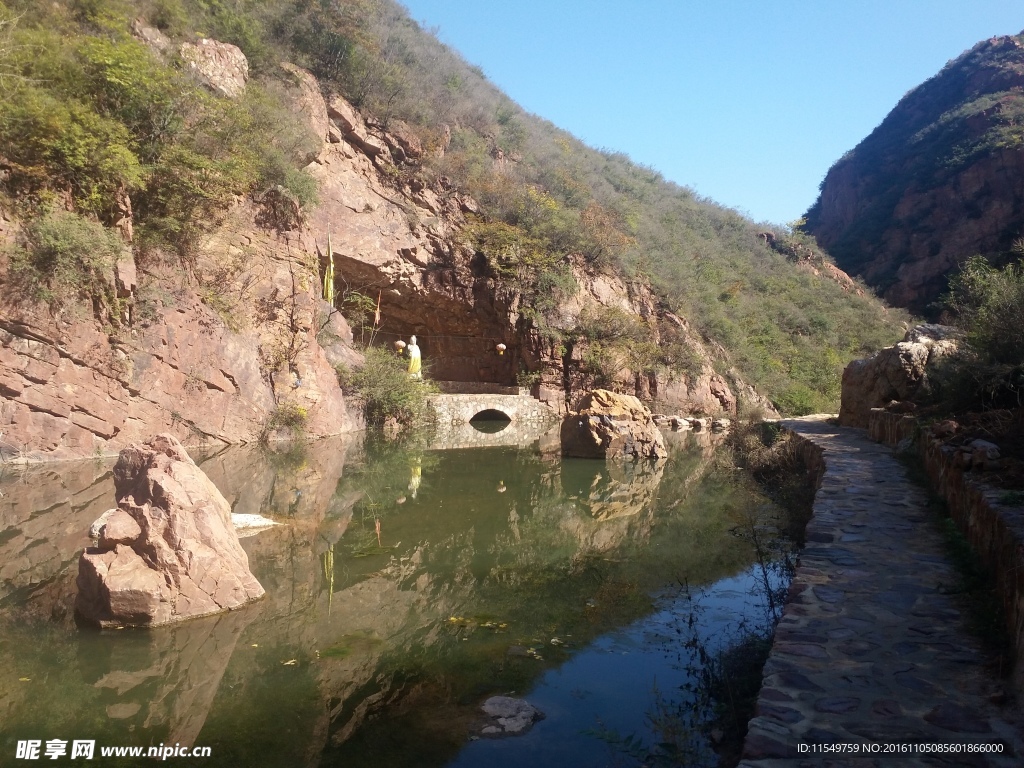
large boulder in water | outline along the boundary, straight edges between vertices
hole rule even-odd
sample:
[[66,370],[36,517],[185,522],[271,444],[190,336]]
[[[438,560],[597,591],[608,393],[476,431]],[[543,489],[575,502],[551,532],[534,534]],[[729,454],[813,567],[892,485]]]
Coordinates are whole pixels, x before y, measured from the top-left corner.
[[230,505],[172,435],[161,434],[142,445],[131,445],[122,451],[113,470],[118,507],[96,522],[99,546],[87,549],[80,557],[76,611],[83,620],[103,626],[155,626],[237,608],[264,595],[264,590],[249,570],[247,555],[241,547],[232,523]]
[[636,397],[597,388],[584,397],[577,412],[563,418],[560,434],[563,457],[602,458],[659,459],[668,457],[665,441],[650,412]]

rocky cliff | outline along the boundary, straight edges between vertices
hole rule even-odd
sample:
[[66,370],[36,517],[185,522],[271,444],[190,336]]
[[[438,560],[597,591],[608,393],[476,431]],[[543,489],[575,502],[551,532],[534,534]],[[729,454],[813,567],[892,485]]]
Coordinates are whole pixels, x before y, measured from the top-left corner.
[[[579,372],[587,341],[561,348],[523,322],[522,299],[514,284],[499,281],[463,232],[479,206],[445,178],[420,172],[425,151],[414,131],[398,120],[386,126],[364,117],[341,97],[324,98],[319,82],[307,71],[288,63],[282,65],[287,98],[317,138],[306,169],[319,183],[319,204],[305,211],[280,188],[240,199],[209,230],[193,262],[183,264],[175,257],[141,253],[131,245],[131,201],[121,203],[124,253],[106,280],[115,300],[110,307],[65,306],[57,310],[14,289],[8,249],[0,249],[0,445],[4,459],[39,460],[110,454],[155,432],[170,432],[186,444],[247,442],[291,435],[298,425],[311,438],[359,430],[362,421],[340,390],[332,365],[358,366],[362,357],[353,346],[353,330],[340,311],[322,299],[323,273],[333,256],[337,305],[346,311],[358,297],[379,307],[380,323],[362,318],[361,341],[387,344],[417,334],[433,379],[513,384],[525,375],[535,384],[535,394],[559,409],[585,384]],[[683,319],[659,310],[649,288],[587,267],[581,259],[572,269],[580,290],[550,321],[563,330],[577,326],[582,316],[610,310],[629,317],[656,344],[669,337],[693,354],[687,373],[670,377],[631,370],[629,359],[617,360],[613,386],[660,401],[666,410],[734,413],[737,383],[752,400],[757,394],[736,379],[731,385],[712,368],[708,352]],[[244,89],[247,66],[238,48],[206,39],[183,50],[196,77],[221,98],[230,98]],[[24,223],[0,210],[0,245],[16,243]],[[133,33],[159,53],[171,44],[154,29],[136,23]],[[505,343],[508,353],[499,356],[496,344]],[[430,151],[445,152],[444,142]]]
[[861,276],[892,303],[922,312],[945,290],[947,277],[965,258],[978,253],[996,257],[1004,255],[1024,232],[1024,90],[1024,34],[992,38],[979,44],[950,63],[935,76],[907,94],[872,133],[831,168],[823,182],[819,198],[806,215],[808,229],[848,273]]

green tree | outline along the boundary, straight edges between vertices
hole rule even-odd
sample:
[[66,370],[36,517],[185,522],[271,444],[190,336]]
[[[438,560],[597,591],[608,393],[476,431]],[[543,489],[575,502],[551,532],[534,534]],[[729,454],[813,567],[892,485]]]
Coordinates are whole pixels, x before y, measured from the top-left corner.
[[980,255],[966,261],[960,271],[950,282],[950,292],[946,299],[947,306],[956,313],[955,323],[963,331],[966,348],[958,357],[958,381],[954,385],[955,393],[963,402],[978,401],[984,405],[1014,404],[1019,406],[1024,389],[1024,269],[1020,263],[1012,263],[1002,269],[996,268]]
[[430,421],[432,415],[426,398],[436,390],[427,382],[411,380],[408,373],[406,361],[392,352],[378,347],[368,347],[365,351],[365,361],[363,366],[353,372],[339,370],[339,380],[344,390],[362,398],[367,423],[378,428],[393,419],[403,430],[422,426]]

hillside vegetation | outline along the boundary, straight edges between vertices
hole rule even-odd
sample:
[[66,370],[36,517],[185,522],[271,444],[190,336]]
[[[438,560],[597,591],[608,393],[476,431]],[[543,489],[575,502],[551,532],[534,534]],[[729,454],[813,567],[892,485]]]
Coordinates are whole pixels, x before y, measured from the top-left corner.
[[[685,317],[713,348],[720,371],[735,368],[787,413],[834,409],[844,362],[895,341],[904,316],[820,273],[829,257],[804,234],[753,222],[615,153],[595,150],[515,104],[390,0],[256,2],[252,0],[78,0],[50,3],[10,0],[0,6],[0,204],[38,221],[13,261],[39,299],[83,292],[82,284],[59,276],[93,269],[85,255],[105,250],[52,245],[54,231],[71,228],[79,238],[89,235],[60,210],[109,228],[123,215],[123,196],[130,195],[134,208],[137,258],[144,264],[147,253],[176,253],[186,274],[201,236],[235,197],[282,189],[303,208],[316,202],[316,187],[303,170],[309,139],[294,127],[279,95],[280,61],[291,61],[312,71],[326,91],[340,94],[384,127],[400,125],[416,134],[427,150],[423,163],[386,169],[396,182],[444,175],[475,198],[481,209],[465,232],[498,282],[514,283],[524,294],[519,328],[537,330],[556,344],[571,344],[574,334],[643,353],[641,364],[686,369],[686,355],[670,347],[645,349],[641,335],[608,320],[566,329],[556,321],[559,302],[577,290],[570,261],[581,258],[595,269],[615,270],[652,285],[664,309]],[[209,95],[186,76],[179,60],[162,61],[130,34],[131,20],[139,15],[175,40],[210,37],[239,46],[249,60],[252,77],[244,98],[232,100]]]
[[[952,314],[951,321],[962,333],[960,347],[948,366],[945,392],[940,388],[938,398],[949,410],[988,409],[995,407],[1020,409],[1024,402],[1024,268],[1019,261],[997,270],[982,256],[974,256],[965,263],[960,271],[950,278],[951,291],[945,298],[947,308]],[[1024,256],[1024,243],[1015,248],[1017,257]]]

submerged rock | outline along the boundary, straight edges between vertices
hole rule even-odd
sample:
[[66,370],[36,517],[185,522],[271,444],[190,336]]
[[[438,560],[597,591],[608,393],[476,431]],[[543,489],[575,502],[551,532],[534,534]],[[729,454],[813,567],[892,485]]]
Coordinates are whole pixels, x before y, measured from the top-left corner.
[[141,445],[132,445],[122,451],[113,471],[118,508],[110,511],[94,524],[99,546],[86,549],[80,558],[76,612],[83,620],[102,626],[156,626],[237,608],[264,595],[263,588],[249,570],[247,554],[242,550],[232,522],[230,506],[210,479],[199,469],[174,437],[164,433]]
[[483,727],[481,733],[492,737],[518,735],[526,733],[536,721],[544,718],[544,714],[538,709],[524,700],[505,696],[495,696],[486,700],[481,707],[484,712],[492,718],[492,723]]
[[583,397],[578,413],[568,415],[563,419],[560,434],[563,455],[569,457],[594,458],[640,458],[659,459],[668,457],[664,439],[649,410],[635,397],[598,389]]

